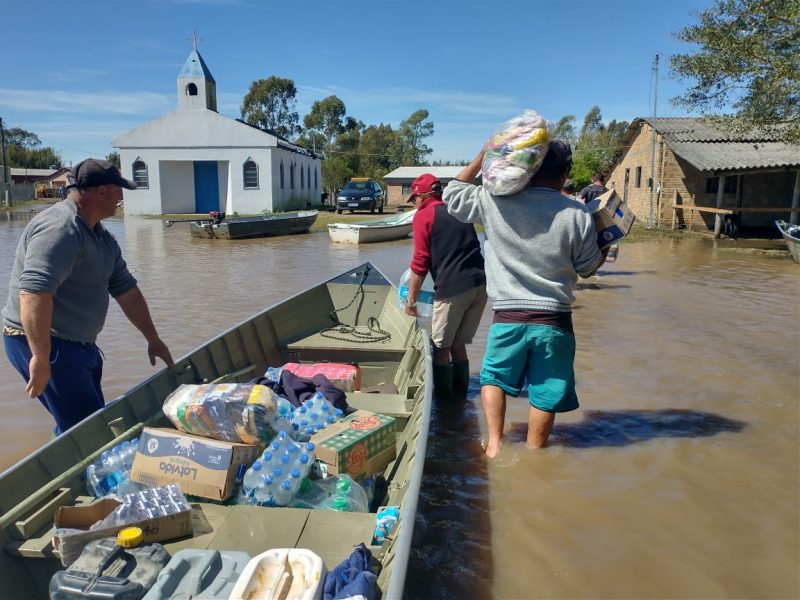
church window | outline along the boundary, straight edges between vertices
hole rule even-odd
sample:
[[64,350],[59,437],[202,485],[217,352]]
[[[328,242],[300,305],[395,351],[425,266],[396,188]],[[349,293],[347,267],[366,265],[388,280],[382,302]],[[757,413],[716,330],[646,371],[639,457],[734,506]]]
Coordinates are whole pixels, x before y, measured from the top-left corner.
[[311,189],[311,177],[310,166],[307,165],[306,171],[308,184],[309,189]]
[[290,188],[294,190],[295,184],[295,167],[294,162],[290,167]]
[[302,165],[300,165],[300,189],[304,189],[305,185],[305,174],[303,168],[302,170]]
[[284,189],[285,185],[284,184],[284,165],[282,161],[281,161],[279,169],[280,181],[280,189]]
[[134,181],[139,189],[147,189],[149,186],[149,182],[147,165],[141,160],[136,159],[133,164],[132,168]]
[[258,189],[259,185],[259,176],[257,163],[249,159],[243,163],[243,175],[244,189]]
[[314,177],[315,185],[315,189],[318,189],[318,170],[315,166]]
[[198,90],[196,84],[192,83],[190,83],[186,86],[185,90],[185,94],[188,96],[197,96],[198,94]]

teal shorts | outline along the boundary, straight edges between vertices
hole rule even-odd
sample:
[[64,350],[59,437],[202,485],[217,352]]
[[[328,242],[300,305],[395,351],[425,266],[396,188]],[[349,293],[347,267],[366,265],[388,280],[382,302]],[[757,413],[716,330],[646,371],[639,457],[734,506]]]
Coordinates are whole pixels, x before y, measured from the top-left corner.
[[578,408],[579,404],[575,388],[574,364],[575,346],[575,335],[561,328],[539,324],[493,323],[490,327],[480,378],[481,385],[493,385],[501,388],[509,395],[518,396],[526,379],[528,383],[529,401],[533,407],[548,412],[568,412]]

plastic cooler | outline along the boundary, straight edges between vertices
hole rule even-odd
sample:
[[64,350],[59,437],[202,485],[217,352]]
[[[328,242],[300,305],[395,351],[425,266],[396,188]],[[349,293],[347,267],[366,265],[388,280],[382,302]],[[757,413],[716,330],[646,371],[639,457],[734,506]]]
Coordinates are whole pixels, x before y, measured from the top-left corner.
[[299,600],[317,600],[322,599],[326,570],[322,559],[312,551],[304,549],[272,549],[252,558],[237,581],[229,597],[230,600],[277,600],[287,598]]
[[144,596],[144,600],[167,600],[212,599],[227,598],[250,560],[250,555],[244,552],[184,549],[178,552],[159,574],[155,583],[148,593]]

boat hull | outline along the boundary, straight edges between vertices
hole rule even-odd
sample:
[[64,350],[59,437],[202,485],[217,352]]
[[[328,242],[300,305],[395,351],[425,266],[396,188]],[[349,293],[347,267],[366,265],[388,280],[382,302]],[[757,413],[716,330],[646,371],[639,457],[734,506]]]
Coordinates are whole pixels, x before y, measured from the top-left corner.
[[403,239],[407,238],[412,231],[415,210],[403,214],[379,220],[358,222],[359,223],[335,223],[328,225],[329,236],[334,243],[352,244],[373,243]]
[[[793,226],[783,221],[776,221],[776,225],[780,231],[782,236],[793,259],[800,265],[800,238],[793,234],[792,228]],[[800,228],[793,230],[796,231],[800,234]]]
[[[383,598],[402,598],[425,456],[432,395],[432,367],[429,338],[416,320],[397,309],[397,291],[375,267],[367,263],[312,287],[240,323],[176,361],[176,369],[160,371],[0,475],[0,589],[3,597],[47,598],[50,576],[61,567],[52,542],[53,515],[58,507],[88,501],[82,473],[105,450],[139,435],[144,427],[170,427],[161,409],[164,399],[182,383],[245,382],[265,372],[266,367],[292,362],[352,362],[361,366],[362,392],[346,394],[351,407],[386,414],[395,417],[397,458],[381,473],[385,483],[372,506],[399,505],[399,523],[382,546],[370,546],[375,522],[375,513],[344,513],[294,508],[274,508],[194,502],[193,521],[204,525],[194,536],[163,544],[171,554],[183,549],[241,550],[253,556],[274,547],[306,548],[321,556],[330,570],[350,555],[355,545],[362,542],[370,548],[379,564],[378,583]],[[348,338],[341,324],[359,327],[362,333],[379,330],[391,335]],[[331,321],[331,314],[337,315],[338,325]]]
[[190,223],[190,230],[192,237],[207,239],[246,239],[296,234],[307,232],[316,220],[319,212],[315,211],[302,211],[264,217],[252,217],[236,219],[226,219],[217,224],[210,221],[195,221]]

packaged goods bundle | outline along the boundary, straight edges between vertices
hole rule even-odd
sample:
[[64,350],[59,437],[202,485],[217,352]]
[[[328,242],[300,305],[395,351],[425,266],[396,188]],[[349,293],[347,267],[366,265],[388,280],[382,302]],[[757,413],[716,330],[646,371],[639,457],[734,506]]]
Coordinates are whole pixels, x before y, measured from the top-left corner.
[[291,363],[284,364],[282,369],[289,371],[299,377],[310,379],[315,375],[320,374],[325,376],[331,383],[335,387],[345,392],[351,392],[360,390],[361,384],[361,377],[360,368],[354,365],[334,363],[313,363],[309,364]]
[[512,195],[524,189],[540,167],[549,147],[553,125],[533,110],[526,110],[521,114],[505,122],[491,137],[482,162],[483,186],[491,193],[498,196]]
[[178,387],[166,400],[162,408],[164,413],[178,430],[196,435],[229,442],[256,444],[262,441],[269,441],[274,435],[273,422],[277,415],[277,402],[274,392],[266,386],[255,384],[213,384],[193,385],[185,384]]

